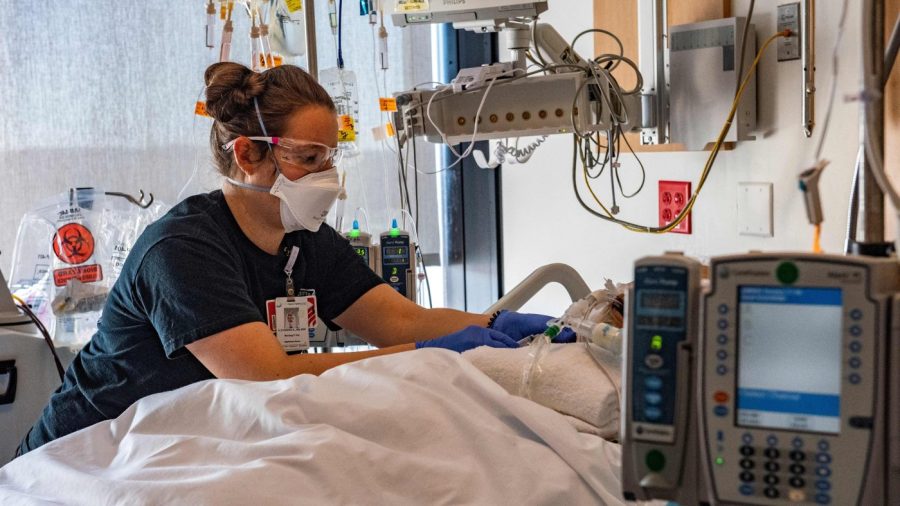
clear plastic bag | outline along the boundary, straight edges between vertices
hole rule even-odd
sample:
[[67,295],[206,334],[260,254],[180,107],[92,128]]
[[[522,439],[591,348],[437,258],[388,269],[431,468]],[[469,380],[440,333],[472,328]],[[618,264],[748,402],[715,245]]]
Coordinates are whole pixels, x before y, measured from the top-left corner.
[[94,335],[106,297],[119,275],[132,246],[146,226],[165,212],[165,205],[155,203],[145,209],[119,196],[108,195],[97,189],[73,189],[67,192],[41,200],[36,207],[25,214],[20,223],[13,255],[13,264],[9,283],[11,291],[28,303],[51,332],[58,346],[81,347]]

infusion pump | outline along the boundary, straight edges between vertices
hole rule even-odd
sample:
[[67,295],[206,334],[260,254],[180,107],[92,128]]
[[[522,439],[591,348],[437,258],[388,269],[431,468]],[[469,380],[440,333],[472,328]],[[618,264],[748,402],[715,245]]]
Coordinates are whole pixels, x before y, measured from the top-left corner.
[[636,265],[634,286],[628,297],[623,408],[623,490],[626,499],[669,499],[686,504],[900,504],[900,396],[899,317],[900,267],[895,259],[799,254],[751,254],[714,258],[710,264],[708,285],[701,291],[701,264],[683,256],[671,255],[641,259]]
[[[417,302],[416,282],[417,278],[416,267],[416,245],[407,231],[399,230],[395,219],[391,229],[379,236],[380,243],[374,245],[372,235],[359,230],[358,223],[354,223],[354,228],[344,235],[354,250],[370,268],[384,280],[386,284],[413,302]],[[341,330],[336,333],[334,342],[324,343],[328,345],[349,346],[369,345],[363,339],[345,330]]]

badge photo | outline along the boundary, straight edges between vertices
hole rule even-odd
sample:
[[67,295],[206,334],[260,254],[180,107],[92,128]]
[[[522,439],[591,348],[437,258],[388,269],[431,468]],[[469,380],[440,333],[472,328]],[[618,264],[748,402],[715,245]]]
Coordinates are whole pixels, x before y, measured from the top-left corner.
[[280,297],[275,300],[275,333],[284,350],[289,354],[307,350],[310,342],[310,327],[308,315],[310,309],[310,305],[306,297]]

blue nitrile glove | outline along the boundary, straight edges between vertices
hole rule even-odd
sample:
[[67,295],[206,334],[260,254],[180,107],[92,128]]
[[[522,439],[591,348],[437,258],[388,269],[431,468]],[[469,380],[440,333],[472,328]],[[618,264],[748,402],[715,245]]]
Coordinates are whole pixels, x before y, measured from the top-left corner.
[[420,341],[415,343],[416,349],[427,347],[436,347],[449,349],[460,353],[480,346],[488,346],[496,348],[517,348],[518,344],[516,341],[496,330],[477,326],[469,326],[462,330],[452,334],[442,337],[425,341]]
[[[517,341],[530,336],[538,334],[543,334],[547,329],[547,323],[554,318],[546,315],[521,313],[504,310],[497,315],[489,328],[497,330]],[[551,341],[555,343],[567,343],[574,342],[576,338],[574,331],[567,327],[562,329],[558,335]]]

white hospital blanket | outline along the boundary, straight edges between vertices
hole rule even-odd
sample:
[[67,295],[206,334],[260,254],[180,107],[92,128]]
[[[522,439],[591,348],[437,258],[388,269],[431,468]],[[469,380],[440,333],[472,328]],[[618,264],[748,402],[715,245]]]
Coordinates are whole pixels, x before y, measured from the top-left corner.
[[455,352],[428,349],[366,360],[336,368],[318,377],[306,375],[276,382],[206,381],[140,400],[115,420],[103,422],[53,442],[0,468],[0,504],[259,504],[489,504],[622,504],[619,481],[620,447],[601,438],[576,432],[558,413],[523,398],[512,396]]

